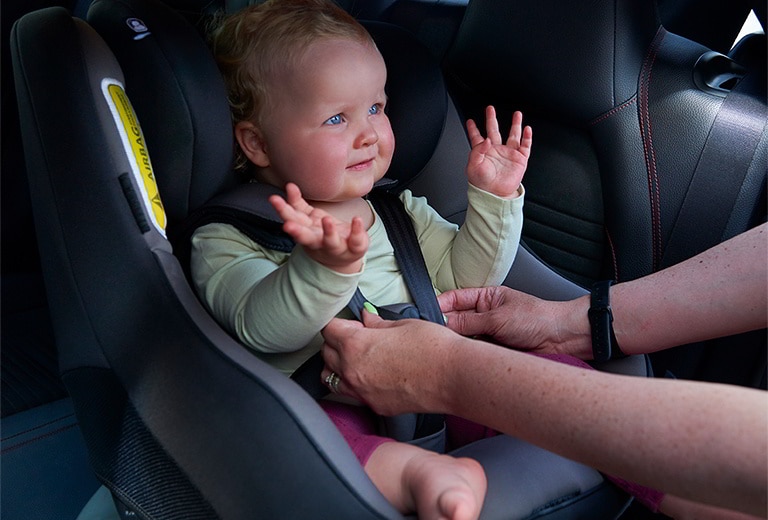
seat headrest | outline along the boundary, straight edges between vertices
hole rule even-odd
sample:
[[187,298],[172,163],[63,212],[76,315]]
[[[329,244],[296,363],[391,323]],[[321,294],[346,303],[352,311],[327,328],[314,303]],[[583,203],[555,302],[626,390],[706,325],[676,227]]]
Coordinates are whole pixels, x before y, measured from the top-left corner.
[[143,128],[160,192],[168,214],[169,228],[184,219],[190,210],[202,204],[214,194],[237,181],[232,174],[233,134],[225,87],[211,54],[199,32],[180,14],[157,0],[95,0],[88,13],[88,21],[102,36],[118,59],[125,76],[125,87]]
[[[95,0],[88,13],[88,21],[105,39],[117,58],[125,74],[126,89],[140,120],[152,158],[159,188],[168,213],[169,229],[182,221],[191,211],[238,181],[232,169],[233,133],[225,86],[212,55],[201,34],[186,18],[157,0]],[[432,156],[443,127],[447,105],[447,94],[438,63],[415,37],[396,26],[368,21],[365,26],[372,34],[388,66],[387,92],[390,99],[388,111],[397,142],[389,177],[400,181],[403,186],[421,171]]]
[[589,120],[633,96],[637,90],[637,78],[647,49],[660,25],[653,0],[594,0],[586,2],[565,2],[553,0],[528,0],[512,2],[505,0],[473,0],[469,4],[455,41],[446,58],[446,64],[457,83],[487,98],[489,104],[500,99],[525,101],[521,108],[583,121]]
[[399,181],[399,186],[405,186],[419,174],[433,155],[442,132],[448,107],[447,91],[438,62],[415,36],[403,29],[390,24],[375,22],[363,22],[381,52],[387,66],[387,77],[386,92],[388,97],[387,110],[396,140],[395,152],[387,178]]

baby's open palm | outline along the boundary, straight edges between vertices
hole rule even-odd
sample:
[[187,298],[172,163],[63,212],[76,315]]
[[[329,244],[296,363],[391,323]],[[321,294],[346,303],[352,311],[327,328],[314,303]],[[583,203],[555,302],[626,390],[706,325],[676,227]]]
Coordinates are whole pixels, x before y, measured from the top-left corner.
[[532,146],[532,129],[528,126],[522,127],[522,112],[516,111],[513,115],[511,128],[506,142],[502,142],[502,138],[499,128],[494,107],[490,106],[486,108],[486,129],[487,137],[483,138],[475,122],[471,119],[467,121],[468,136],[472,147],[466,171],[469,182],[479,188],[502,197],[512,197],[516,195],[526,169]]
[[295,242],[303,247],[310,258],[327,267],[341,273],[355,273],[360,271],[363,257],[368,249],[369,239],[361,219],[357,217],[353,218],[351,224],[338,220],[327,212],[312,206],[303,198],[297,185],[289,182],[286,186],[286,198],[284,199],[278,195],[271,196],[269,200],[284,222],[283,229]]

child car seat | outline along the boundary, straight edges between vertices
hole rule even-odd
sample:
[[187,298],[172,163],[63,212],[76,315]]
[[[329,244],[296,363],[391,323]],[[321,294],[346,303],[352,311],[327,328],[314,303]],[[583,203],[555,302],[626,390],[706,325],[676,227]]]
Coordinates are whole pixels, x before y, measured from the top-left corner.
[[[234,182],[230,169],[232,140],[222,83],[205,46],[193,27],[163,4],[141,0],[97,0],[85,22],[56,7],[25,15],[13,28],[12,47],[24,142],[37,229],[63,379],[72,397],[97,476],[110,491],[122,513],[144,518],[303,518],[319,516],[341,518],[397,518],[401,517],[379,494],[325,414],[301,388],[265,364],[225,333],[200,305],[166,239],[163,223],[167,217],[169,229],[191,209]],[[629,501],[595,471],[509,437],[501,436],[463,448],[462,454],[479,458],[491,481],[483,518],[614,518]],[[443,163],[430,154],[447,146],[446,137],[462,135],[443,92],[435,140],[417,133],[416,146],[435,147],[420,155],[425,163]],[[546,291],[556,292],[557,278],[541,266]],[[465,189],[425,182],[431,193]],[[537,273],[534,260],[523,255],[525,273]],[[434,204],[449,214],[451,196]],[[91,25],[111,40],[111,50]],[[405,83],[415,76],[391,74]],[[563,295],[575,289],[565,282]],[[405,44],[396,33],[394,43]]]

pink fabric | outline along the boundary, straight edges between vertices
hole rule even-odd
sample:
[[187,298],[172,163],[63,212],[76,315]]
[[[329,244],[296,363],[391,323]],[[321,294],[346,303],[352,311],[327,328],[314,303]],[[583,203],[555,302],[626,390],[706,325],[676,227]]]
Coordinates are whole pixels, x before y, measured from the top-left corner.
[[616,477],[609,475],[604,476],[621,489],[634,497],[641,503],[654,513],[658,512],[659,506],[666,493]]
[[[377,435],[377,416],[367,407],[351,405],[324,400],[318,402],[339,430],[362,465],[365,466],[372,453],[384,442],[393,442],[395,440]],[[476,441],[498,435],[499,432],[465,419],[454,416],[446,416],[446,443],[448,452]],[[662,492],[606,474],[607,478],[619,487],[636,498],[653,512],[657,511],[660,503],[664,496]],[[533,354],[553,361],[591,370],[591,366],[585,362],[572,356],[565,355]]]
[[364,467],[372,453],[384,442],[395,442],[392,439],[376,435],[376,428],[377,418],[370,408],[346,404],[322,399],[319,403],[339,430],[362,465]]
[[479,440],[492,437],[499,435],[498,431],[460,417],[447,415],[445,416],[446,428],[446,451],[451,451]]

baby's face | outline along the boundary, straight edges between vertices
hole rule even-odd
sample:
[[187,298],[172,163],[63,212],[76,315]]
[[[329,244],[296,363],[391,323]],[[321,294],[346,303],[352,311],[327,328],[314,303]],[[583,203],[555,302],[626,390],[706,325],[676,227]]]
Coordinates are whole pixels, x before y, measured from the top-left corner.
[[386,68],[380,53],[374,47],[344,40],[327,40],[315,44],[307,51],[294,70],[287,71],[271,85],[270,100],[262,125],[270,164],[262,173],[266,181],[281,187],[288,181],[296,183],[307,201],[337,202],[363,196],[371,190],[374,183],[383,177],[390,165],[394,149],[394,137],[388,117],[384,112]]

